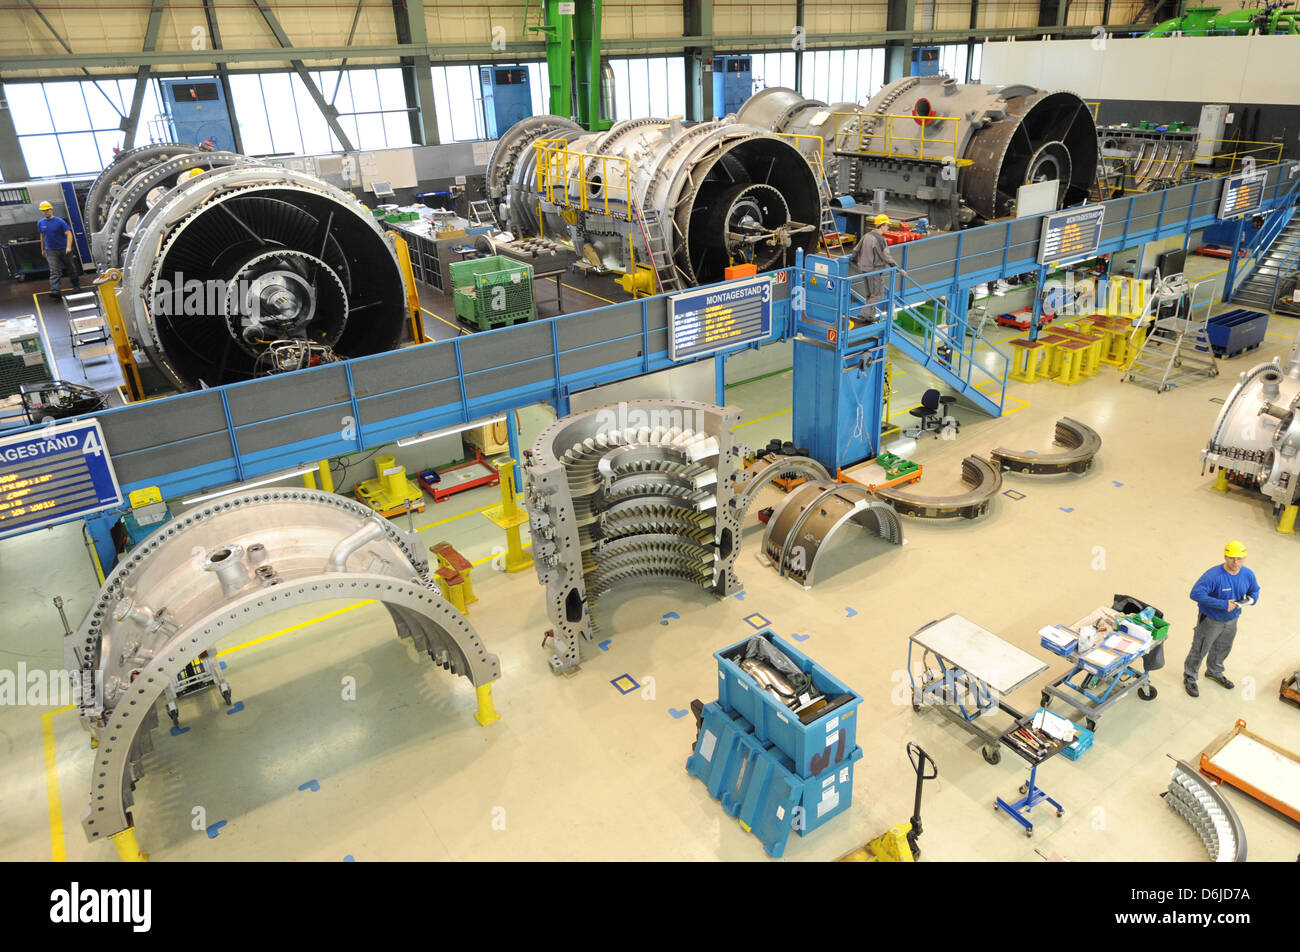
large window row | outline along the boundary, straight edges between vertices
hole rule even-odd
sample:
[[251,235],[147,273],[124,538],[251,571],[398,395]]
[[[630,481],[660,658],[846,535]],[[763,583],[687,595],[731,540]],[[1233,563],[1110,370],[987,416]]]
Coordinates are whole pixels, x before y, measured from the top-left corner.
[[[109,162],[123,140],[120,124],[130,109],[135,79],[6,83],[5,92],[29,173],[35,177],[95,173]],[[245,152],[251,155],[328,153],[342,148],[301,78],[294,71],[230,74],[232,102]],[[339,111],[338,121],[356,149],[371,150],[412,145],[410,116],[400,67],[312,71],[311,76],[324,100]],[[673,56],[609,60],[614,76],[613,119],[680,116],[686,112],[684,59]],[[801,85],[803,94],[830,103],[863,102],[885,82],[885,52],[881,47],[852,50],[814,50],[803,53]],[[485,138],[482,89],[477,65],[435,66],[431,72],[440,142],[459,142]],[[752,53],[755,89],[796,85],[796,55],[790,51]],[[951,44],[940,47],[940,70],[960,81],[979,81],[981,45]],[[169,139],[156,80],[149,79],[135,142]],[[534,115],[550,111],[545,63],[527,63]]]

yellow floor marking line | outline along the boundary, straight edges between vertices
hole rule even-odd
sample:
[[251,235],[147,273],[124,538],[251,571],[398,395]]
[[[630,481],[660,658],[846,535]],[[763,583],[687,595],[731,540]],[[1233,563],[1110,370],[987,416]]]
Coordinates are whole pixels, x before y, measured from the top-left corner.
[[[504,557],[505,553],[504,551],[494,553],[480,559],[471,562],[471,566],[478,566],[499,557]],[[521,548],[525,550],[531,548],[531,541],[522,545]]]
[[[481,513],[495,505],[499,505],[502,503],[498,502],[489,505],[440,520],[418,528],[417,533],[422,532],[464,517]],[[517,495],[517,500],[522,499],[522,495]]]
[[71,704],[42,714],[42,731],[52,857],[53,862],[65,862],[67,858],[57,771],[56,752],[53,727],[53,715],[76,709]]
[[38,298],[39,291],[32,294],[34,304],[41,330],[43,341],[49,342],[50,348],[47,354],[53,373],[53,379],[57,380],[62,379],[59,373],[53,350],[53,341],[49,334],[44,321]]
[[[1032,405],[1032,402],[1014,396],[1010,394],[1005,394],[1006,399],[1015,400],[1022,405],[1007,410],[1005,407],[1001,415],[1004,417]],[[996,386],[997,381],[990,381],[981,385],[977,385],[975,389],[985,393],[991,393],[984,388],[991,385]]]
[[421,306],[420,310],[432,317],[457,330],[458,333],[469,333],[458,325],[453,323]]
[[215,655],[219,658],[269,641],[287,634],[303,629],[319,622],[333,618],[367,605],[375,603],[375,599],[367,599],[349,606],[324,614],[277,631],[220,651]]
[[733,430],[737,429],[780,416],[785,414],[792,413],[792,407],[784,410],[779,411],[736,425],[731,428]]
[[584,294],[588,296],[604,302],[608,304],[618,303],[586,290],[574,287],[567,284],[562,284],[563,287],[576,292]]

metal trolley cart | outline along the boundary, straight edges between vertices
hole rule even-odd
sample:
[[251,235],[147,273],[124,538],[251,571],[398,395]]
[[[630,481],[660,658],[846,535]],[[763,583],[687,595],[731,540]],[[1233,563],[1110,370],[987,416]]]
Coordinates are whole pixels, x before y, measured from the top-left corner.
[[[946,717],[983,741],[982,755],[989,764],[1000,763],[1002,738],[1027,724],[1030,718],[1013,708],[1002,699],[1048,669],[1048,665],[954,612],[919,629],[909,638],[908,673],[913,690],[913,709],[919,711],[924,707],[935,707]],[[994,710],[1007,714],[1016,722],[1007,730],[995,731],[985,726]],[[921,684],[917,684],[912,664],[913,650],[921,649],[924,668]]]
[[[1121,640],[1110,636],[1099,641],[1097,647],[1081,653],[1074,647],[1066,653],[1044,640],[1042,645],[1074,662],[1069,671],[1046,686],[1041,695],[1042,704],[1047,709],[1053,698],[1061,700],[1083,714],[1088,730],[1096,731],[1097,722],[1106,711],[1134,690],[1142,700],[1154,700],[1158,692],[1150,682],[1148,667],[1144,663],[1141,671],[1135,666],[1147,655],[1161,646],[1169,626],[1162,622],[1154,640],[1135,650],[1117,650],[1113,644]],[[1082,628],[1106,620],[1113,632],[1122,620],[1141,633],[1141,623],[1109,608],[1101,607],[1070,627],[1075,634]],[[1133,641],[1135,636],[1124,636],[1125,641]]]
[[209,687],[217,686],[227,707],[232,704],[232,691],[230,686],[221,675],[220,663],[206,651],[185,667],[166,688],[166,710],[175,727],[179,727],[178,698],[196,693]]

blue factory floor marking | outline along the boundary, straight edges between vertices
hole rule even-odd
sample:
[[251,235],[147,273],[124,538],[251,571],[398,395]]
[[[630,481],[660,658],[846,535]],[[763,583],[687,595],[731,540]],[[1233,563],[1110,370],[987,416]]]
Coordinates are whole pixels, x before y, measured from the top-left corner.
[[1125,484],[1124,483],[1116,480],[1112,480],[1113,485],[1116,487],[1121,487]]
[[1221,405],[1225,403],[1225,398],[1219,397],[1212,397],[1208,402],[1219,404]]
[[245,709],[242,701],[240,701],[235,703],[227,709],[226,714],[231,715],[238,713]]
[[298,791],[304,791],[319,792],[320,788],[319,780],[315,779],[312,779],[303,784],[298,787]]
[[1075,510],[1071,507],[1058,507],[1060,511],[1067,513],[1073,513]]
[[846,607],[847,617],[850,618],[855,617],[858,613],[856,610],[850,607]]
[[222,820],[210,825],[206,828],[207,836],[211,839],[216,838],[223,827],[227,825],[228,821]]
[[227,667],[227,663],[223,660],[218,662],[221,670],[225,670]]
[[172,726],[170,730],[171,736],[180,736],[189,731],[189,727]]
[[1011,499],[1018,501],[1025,498],[1025,494],[1014,490],[1006,490],[1001,494]]
[[690,711],[687,709],[678,709],[670,707],[668,713],[675,719],[679,719],[686,716]]
[[607,639],[598,643],[598,647],[603,651],[608,651],[611,643],[611,639]]
[[754,613],[742,619],[753,628],[759,630],[771,626],[771,622],[760,614]]
[[343,858],[343,862],[356,862],[355,858],[352,854],[348,854]]
[[804,634],[790,633],[790,637],[794,639],[799,642],[802,642],[807,640],[812,636],[808,634]]
[[734,595],[735,599],[743,601],[745,598],[745,593],[742,589],[742,591],[736,592]]
[[668,625],[669,623],[668,619],[680,619],[681,616],[675,612],[669,612],[660,617],[662,621],[658,622],[662,625]]
[[639,683],[627,673],[614,679],[610,682],[621,694],[625,695],[640,688]]

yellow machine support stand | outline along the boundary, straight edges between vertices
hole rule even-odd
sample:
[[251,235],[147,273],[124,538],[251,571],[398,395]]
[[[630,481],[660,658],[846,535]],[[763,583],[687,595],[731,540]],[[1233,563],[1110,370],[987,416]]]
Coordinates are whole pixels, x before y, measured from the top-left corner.
[[1290,534],[1295,534],[1296,530],[1297,513],[1300,511],[1300,506],[1294,505],[1287,505],[1284,509],[1276,528],[1279,533]]
[[136,402],[146,398],[138,365],[135,359],[133,347],[127,334],[116,292],[117,287],[122,279],[122,272],[118,269],[109,269],[94,280],[99,296],[102,310],[107,320],[113,340],[116,356],[122,370],[128,402]]
[[532,556],[524,552],[521,543],[521,526],[528,521],[528,514],[520,509],[516,500],[513,473],[516,463],[514,459],[508,458],[493,462],[499,472],[502,504],[484,509],[483,515],[490,521],[506,531],[507,543],[505,570],[511,573],[526,570],[534,565]]
[[415,282],[408,243],[399,235],[394,232],[388,232],[388,237],[392,244],[398,260],[406,293],[408,315],[413,343],[419,344],[430,341],[424,331],[417,286]]
[[386,517],[403,513],[407,511],[422,512],[425,504],[422,490],[416,482],[407,478],[405,468],[397,464],[393,456],[383,455],[375,458],[377,477],[357,483],[353,490],[356,498]]
[[115,834],[111,834],[109,838],[113,843],[122,862],[148,862],[148,857],[140,847],[133,827],[129,827]]

